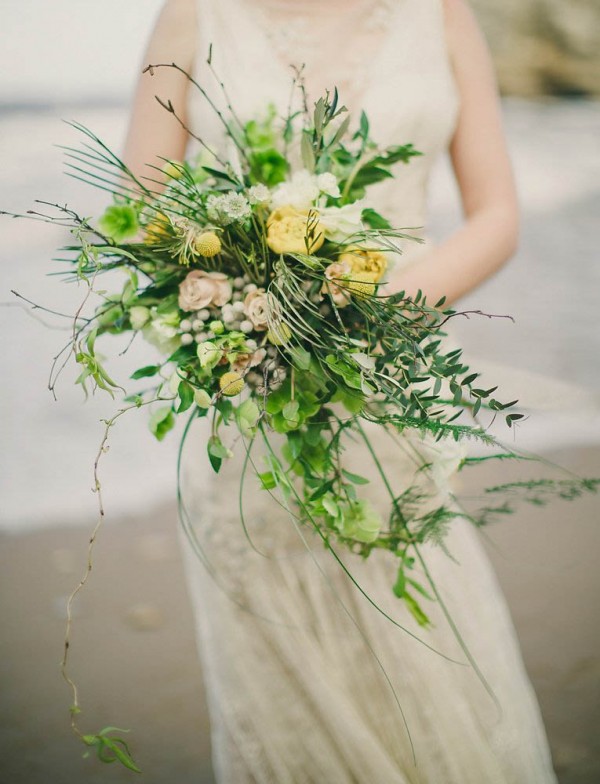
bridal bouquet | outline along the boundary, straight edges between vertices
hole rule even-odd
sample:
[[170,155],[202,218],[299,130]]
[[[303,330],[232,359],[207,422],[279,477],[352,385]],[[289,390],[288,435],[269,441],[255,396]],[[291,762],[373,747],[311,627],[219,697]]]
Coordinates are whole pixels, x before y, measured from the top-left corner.
[[[255,438],[265,442],[268,463],[258,475],[265,491],[279,490],[285,504],[331,546],[335,543],[367,556],[374,547],[390,550],[399,558],[399,578],[394,589],[422,625],[428,620],[410,586],[423,588],[402,576],[412,562],[411,549],[438,533],[456,512],[443,506],[422,515],[408,513],[409,503],[392,497],[390,518],[385,521],[359,492],[366,479],[344,469],[341,443],[346,430],[368,438],[360,422],[366,419],[397,431],[415,429],[439,439],[472,437],[492,441],[482,428],[455,422],[467,410],[476,416],[481,406],[500,412],[515,405],[492,398],[493,389],[477,388],[476,377],[462,362],[460,349],[443,353],[443,325],[455,312],[442,309],[443,299],[429,307],[424,297],[381,293],[403,240],[412,240],[369,205],[368,190],[374,184],[394,175],[394,168],[419,154],[410,144],[380,149],[369,135],[369,120],[363,113],[358,129],[352,130],[336,93],[322,97],[298,128],[290,117],[279,128],[274,108],[258,120],[223,122],[231,151],[226,159],[206,147],[193,161],[164,161],[150,178],[138,179],[87,130],[80,128],[96,145],[94,149],[66,151],[79,176],[106,188],[108,169],[114,201],[95,224],[78,225],[72,273],[92,286],[99,275],[115,268],[125,273],[122,291],[102,294],[94,318],[77,330],[74,352],[81,369],[77,382],[113,392],[120,386],[104,369],[95,345],[104,334],[138,333],[159,349],[161,362],[136,369],[131,378],[151,385],[125,399],[134,405],[152,404],[149,427],[159,441],[174,427],[178,416],[210,417],[212,425],[206,448],[215,472],[233,453],[222,430],[234,422],[241,437],[236,447],[249,451]],[[285,435],[284,449],[277,450],[269,437],[273,432]],[[523,415],[506,413],[508,426]]]
[[[477,419],[480,409],[503,414],[509,427],[524,415],[508,411],[517,401],[502,402],[477,384],[478,375],[463,363],[460,350],[445,350],[443,326],[458,312],[444,307],[444,299],[430,305],[422,294],[386,293],[385,285],[403,243],[414,239],[372,208],[370,187],[393,176],[419,152],[410,144],[380,148],[372,138],[365,113],[354,128],[335,91],[320,98],[311,110],[281,118],[272,107],[261,117],[240,121],[232,106],[224,117],[201,86],[194,83],[217,113],[230,148],[225,158],[197,137],[201,153],[186,162],[163,160],[140,179],[90,131],[76,124],[87,140],[80,148],[65,148],[72,175],[110,192],[113,201],[96,222],[61,206],[58,219],[74,236],[67,275],[99,298],[92,317],[75,316],[70,347],[80,371],[77,381],[86,390],[124,391],[107,371],[97,347],[111,350],[105,336],[126,333],[133,339],[141,336],[159,349],[160,361],[134,370],[130,379],[143,382],[145,388],[125,390],[126,406],[108,423],[100,454],[114,420],[131,408],[150,407],[149,427],[161,441],[183,415],[188,418],[183,437],[195,417],[211,418],[206,450],[216,473],[235,447],[250,455],[253,442],[262,442],[267,462],[254,465],[264,492],[275,493],[291,515],[313,530],[337,559],[337,547],[367,556],[378,547],[398,557],[397,579],[392,588],[422,626],[429,622],[421,597],[440,598],[433,584],[421,585],[410,570],[420,559],[419,545],[431,540],[441,542],[451,520],[463,515],[479,526],[510,510],[506,502],[468,513],[449,501],[419,506],[420,490],[415,485],[396,497],[362,423],[367,421],[397,433],[410,430],[430,439],[473,439],[499,446]],[[368,480],[344,467],[343,439],[348,433],[363,440],[390,492],[389,516],[385,520],[360,492]],[[106,731],[81,737],[107,762],[116,759],[137,770],[124,741]],[[595,480],[514,483],[506,489],[531,496],[551,490],[567,497],[596,487]],[[104,272],[120,270],[124,283],[118,292],[99,289],[98,282]],[[239,431],[235,446],[226,439],[231,424]],[[176,114],[171,103],[161,101],[166,111]],[[501,447],[499,457],[517,456]],[[79,711],[75,689],[72,715]]]

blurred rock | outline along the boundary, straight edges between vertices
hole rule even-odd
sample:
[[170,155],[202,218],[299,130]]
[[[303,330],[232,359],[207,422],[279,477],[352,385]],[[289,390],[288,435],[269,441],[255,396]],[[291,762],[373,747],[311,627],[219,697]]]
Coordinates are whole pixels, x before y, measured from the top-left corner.
[[472,5],[487,38],[494,57],[501,90],[505,94],[525,96],[545,95],[600,95],[600,3],[596,0],[572,0],[567,4],[558,0],[504,0],[500,3],[495,0],[472,0]]

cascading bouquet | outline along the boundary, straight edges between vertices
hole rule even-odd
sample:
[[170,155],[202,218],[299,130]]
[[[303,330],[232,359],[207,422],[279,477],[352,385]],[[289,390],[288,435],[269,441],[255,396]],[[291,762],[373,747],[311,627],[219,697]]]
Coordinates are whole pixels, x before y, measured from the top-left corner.
[[[421,509],[416,485],[396,497],[378,465],[390,494],[390,515],[385,521],[360,492],[367,480],[343,467],[343,437],[358,433],[377,462],[362,421],[398,432],[411,431],[436,439],[475,439],[501,449],[494,457],[520,457],[497,442],[476,420],[481,409],[504,413],[518,401],[502,402],[475,384],[479,376],[463,363],[460,349],[445,350],[443,325],[458,312],[444,307],[444,298],[430,306],[423,295],[386,294],[383,288],[403,241],[415,239],[392,225],[368,203],[369,186],[394,176],[393,168],[420,154],[411,144],[381,148],[372,140],[365,113],[354,129],[336,91],[319,99],[312,109],[279,118],[272,106],[262,118],[242,122],[229,104],[229,117],[216,108],[204,88],[183,72],[216,111],[231,151],[226,160],[195,136],[202,149],[194,159],[182,163],[163,159],[150,177],[139,178],[87,128],[74,124],[88,138],[80,148],[65,148],[71,174],[111,193],[114,201],[95,224],[63,206],[58,218],[33,212],[34,216],[68,225],[75,239],[67,275],[101,298],[92,317],[75,316],[70,347],[81,370],[77,383],[111,393],[124,388],[106,372],[95,345],[105,334],[139,334],[159,348],[161,361],[135,370],[130,378],[151,386],[126,392],[127,405],[107,425],[99,455],[114,421],[127,410],[151,405],[150,428],[159,441],[174,427],[178,416],[201,417],[213,420],[206,448],[215,472],[232,453],[222,429],[233,424],[241,436],[236,446],[249,451],[255,439],[263,442],[267,463],[258,474],[264,490],[280,493],[299,521],[311,527],[334,554],[333,544],[366,556],[379,547],[398,557],[398,577],[392,589],[423,626],[429,621],[416,595],[428,593],[409,573],[423,542],[442,539],[449,523],[460,515],[479,526],[512,509],[507,501],[468,513],[451,500]],[[71,602],[90,570],[70,598],[63,673],[73,688],[72,726],[104,762],[117,760],[137,771],[124,739],[111,736],[109,727],[94,735],[81,735],[73,718],[79,711],[76,688],[66,672]],[[535,501],[541,493],[572,497],[597,488],[598,480],[530,481],[492,488]],[[116,270],[125,274],[124,288],[113,294],[96,290],[99,275]],[[509,427],[524,414],[503,413]],[[171,103],[159,100],[166,110],[177,116]],[[457,423],[466,413],[473,423]],[[461,466],[483,458],[464,458]]]

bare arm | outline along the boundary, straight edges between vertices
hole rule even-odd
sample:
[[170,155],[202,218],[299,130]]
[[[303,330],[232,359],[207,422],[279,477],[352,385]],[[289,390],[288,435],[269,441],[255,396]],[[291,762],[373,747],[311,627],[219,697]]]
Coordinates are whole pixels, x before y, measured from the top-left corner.
[[[123,153],[123,160],[137,177],[144,176],[157,177],[158,172],[148,168],[146,164],[162,166],[163,162],[157,156],[178,160],[183,160],[187,142],[187,134],[172,115],[159,105],[154,96],[171,101],[179,117],[186,123],[186,110],[188,82],[183,75],[170,68],[163,68],[154,70],[154,76],[147,72],[140,75],[136,88]],[[167,0],[158,18],[144,54],[143,67],[151,63],[176,63],[189,73],[194,63],[196,35],[196,16],[194,0]]]
[[391,291],[405,290],[408,295],[415,294],[419,288],[427,295],[427,301],[432,305],[444,294],[448,305],[473,289],[491,275],[513,255],[517,246],[519,217],[516,192],[504,135],[494,72],[487,46],[472,13],[464,0],[443,0],[449,49],[461,102],[458,124],[450,147],[451,161],[460,191],[465,221],[459,229],[416,264],[392,276],[389,287]]

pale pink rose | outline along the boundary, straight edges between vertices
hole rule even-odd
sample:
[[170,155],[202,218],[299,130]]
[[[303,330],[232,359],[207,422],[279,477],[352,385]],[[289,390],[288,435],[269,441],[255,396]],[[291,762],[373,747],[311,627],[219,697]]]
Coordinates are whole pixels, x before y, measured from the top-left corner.
[[266,350],[263,348],[259,348],[252,353],[239,354],[231,366],[234,371],[242,374],[251,368],[261,363],[264,359],[266,355]]
[[192,270],[180,284],[179,289],[179,307],[185,311],[195,311],[200,310],[210,305],[221,306],[230,300],[232,295],[232,288],[227,275],[217,272],[207,272],[203,270]]
[[247,294],[244,300],[244,311],[256,330],[263,331],[268,329],[268,316],[269,308],[265,291],[259,288]]
[[231,283],[227,275],[217,272],[209,272],[207,274],[214,283],[216,290],[214,298],[213,296],[212,304],[218,307],[225,305],[232,298],[232,288]]
[[350,274],[351,270],[349,263],[345,261],[343,262],[335,262],[331,264],[325,269],[324,273],[327,280],[323,284],[321,290],[321,295],[325,294],[329,294],[335,305],[339,308],[344,307],[349,304],[350,299],[348,291],[336,283],[338,282],[343,283],[344,277]]

